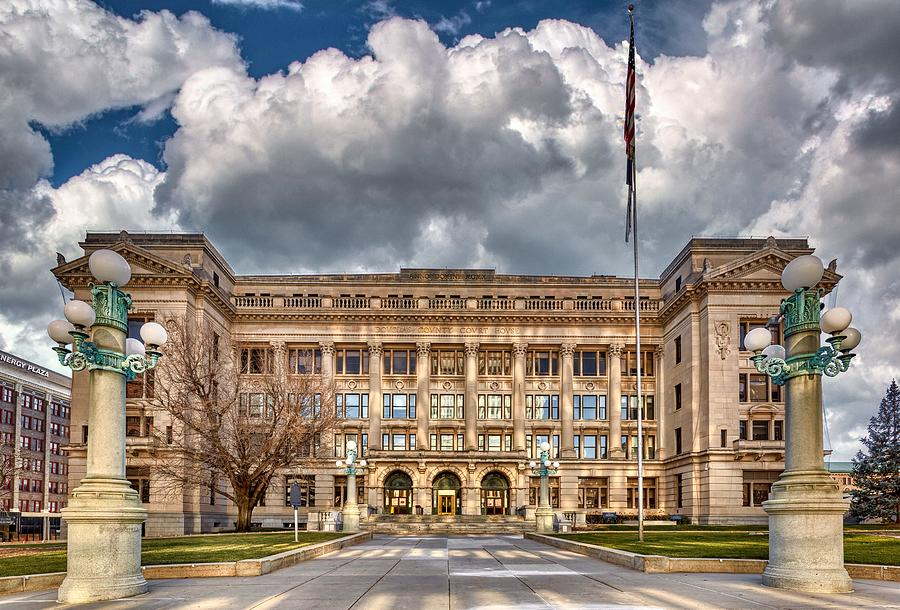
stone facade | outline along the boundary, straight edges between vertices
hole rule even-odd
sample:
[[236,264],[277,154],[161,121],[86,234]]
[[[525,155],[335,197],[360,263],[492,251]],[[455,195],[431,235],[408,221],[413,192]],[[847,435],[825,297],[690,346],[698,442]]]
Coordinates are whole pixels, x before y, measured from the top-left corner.
[[[134,317],[143,320],[189,315],[216,325],[239,347],[283,350],[290,367],[313,370],[335,384],[342,420],[321,444],[318,463],[271,486],[264,505],[254,510],[254,521],[279,527],[293,520],[284,498],[288,480],[301,479],[309,506],[302,511],[309,521],[342,502],[342,481],[333,463],[350,437],[361,444],[370,467],[358,480],[361,504],[373,512],[404,512],[533,515],[538,484],[527,464],[546,438],[562,466],[551,482],[552,504],[581,522],[598,520],[602,512],[636,515],[636,395],[633,280],[601,274],[588,277],[505,275],[490,269],[401,269],[399,273],[315,275],[237,275],[202,234],[129,234],[89,233],[82,245],[86,256],[53,271],[80,299],[87,296],[87,255],[99,248],[112,248],[129,260],[135,270],[127,289],[134,298]],[[792,258],[812,252],[805,239],[692,239],[658,278],[640,282],[643,378],[646,511],[650,517],[679,514],[699,523],[762,522],[767,518],[760,505],[783,466],[784,398],[757,373],[740,343],[745,331],[776,313],[784,293],[779,273]],[[146,431],[167,425],[145,407],[142,388],[129,389],[129,476],[139,488],[147,484],[148,535],[208,531],[233,526],[234,510],[219,498],[211,505],[208,490],[194,489],[175,499],[158,499],[152,479],[142,468],[141,455],[153,443]],[[73,431],[86,426],[87,396],[83,374],[73,380]],[[83,477],[84,447],[79,433],[70,444],[70,490]],[[830,289],[841,278],[830,268],[823,282]]]

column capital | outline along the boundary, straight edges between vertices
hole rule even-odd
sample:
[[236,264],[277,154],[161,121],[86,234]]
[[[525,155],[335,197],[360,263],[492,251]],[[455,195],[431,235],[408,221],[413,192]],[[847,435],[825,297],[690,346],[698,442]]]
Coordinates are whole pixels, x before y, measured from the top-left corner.
[[319,343],[322,353],[329,356],[333,355],[335,351],[335,347],[334,342],[330,341],[323,341]]
[[382,343],[378,342],[372,342],[368,344],[368,350],[371,357],[378,357],[382,356],[383,352],[383,348]]
[[416,347],[417,355],[423,357],[429,355],[431,350],[430,343],[428,342],[417,342]]
[[665,352],[665,348],[664,344],[661,343],[656,346],[655,350],[655,354],[659,359],[663,358]]
[[516,343],[512,345],[514,355],[518,358],[523,358],[527,355],[528,343]]
[[466,355],[472,357],[476,357],[478,354],[480,344],[476,342],[467,342],[464,346],[465,351]]
[[269,343],[273,350],[276,354],[285,351],[285,347],[286,345],[284,341],[273,340],[269,342]]
[[623,355],[625,348],[624,344],[620,343],[614,343],[609,345],[608,353],[611,357],[615,357],[619,358]]
[[577,346],[575,343],[564,343],[560,345],[560,354],[564,357],[569,358],[573,357]]

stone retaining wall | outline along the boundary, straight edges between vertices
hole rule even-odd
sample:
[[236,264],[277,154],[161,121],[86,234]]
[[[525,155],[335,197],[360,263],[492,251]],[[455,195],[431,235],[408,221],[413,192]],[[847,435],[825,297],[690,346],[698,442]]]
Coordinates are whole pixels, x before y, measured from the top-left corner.
[[[372,532],[362,532],[333,540],[306,546],[267,557],[230,562],[155,565],[142,567],[144,578],[148,580],[155,579],[224,577],[247,576],[259,576],[350,546],[372,539]],[[59,587],[65,577],[65,572],[5,577],[0,578],[0,594],[45,590]]]
[[[678,558],[656,555],[644,555],[596,545],[550,536],[527,532],[524,537],[555,547],[600,559],[606,562],[649,573],[729,573],[762,574],[767,564],[767,560],[747,559],[687,558]],[[900,581],[900,566],[884,566],[864,564],[844,564],[851,578],[893,581]]]

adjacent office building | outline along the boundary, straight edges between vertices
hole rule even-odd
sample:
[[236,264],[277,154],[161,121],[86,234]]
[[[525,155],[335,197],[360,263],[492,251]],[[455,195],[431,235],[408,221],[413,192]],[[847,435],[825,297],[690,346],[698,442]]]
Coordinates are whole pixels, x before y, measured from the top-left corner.
[[[278,358],[293,372],[318,374],[334,386],[338,424],[320,443],[316,459],[272,482],[264,503],[254,511],[254,522],[279,526],[293,521],[286,493],[292,482],[300,482],[305,513],[312,522],[320,512],[343,504],[347,481],[334,466],[351,438],[359,444],[370,466],[358,480],[358,501],[379,513],[530,515],[536,506],[538,481],[528,464],[547,440],[561,465],[551,482],[551,503],[579,523],[597,521],[605,511],[628,517],[637,513],[637,417],[642,408],[645,463],[643,502],[648,516],[682,515],[697,523],[764,522],[761,504],[784,465],[784,397],[780,388],[755,370],[741,342],[748,331],[766,323],[785,295],[779,273],[792,258],[813,252],[805,239],[691,239],[657,278],[640,280],[640,299],[635,303],[632,279],[607,275],[579,276],[507,275],[491,269],[402,269],[392,274],[238,275],[203,234],[132,234],[87,233],[83,257],[55,268],[54,274],[80,298],[88,299],[87,255],[99,248],[115,249],[132,264],[133,324],[188,315],[219,328],[239,350],[245,378],[261,374]],[[170,425],[149,407],[145,397],[153,390],[152,379],[128,384],[128,476],[148,507],[147,535],[211,531],[233,526],[235,508],[205,489],[185,489],[177,498],[162,493],[143,457],[162,441],[150,431]],[[84,474],[87,413],[86,375],[77,373],[73,385],[69,488],[75,488]],[[634,309],[641,311],[641,353],[635,352]],[[636,388],[638,357],[643,371],[643,404],[638,404]],[[840,280],[832,264],[822,282],[828,291]]]

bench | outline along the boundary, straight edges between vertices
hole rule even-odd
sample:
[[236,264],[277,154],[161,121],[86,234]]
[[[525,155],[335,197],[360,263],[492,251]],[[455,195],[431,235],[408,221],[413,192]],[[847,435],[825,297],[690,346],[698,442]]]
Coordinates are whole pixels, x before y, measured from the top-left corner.
[[601,515],[601,523],[610,523],[614,524],[618,522],[618,517],[617,513],[613,512],[603,512]]
[[676,525],[680,525],[684,524],[685,520],[685,519],[684,515],[677,514],[675,515],[671,515],[668,519],[676,523]]

